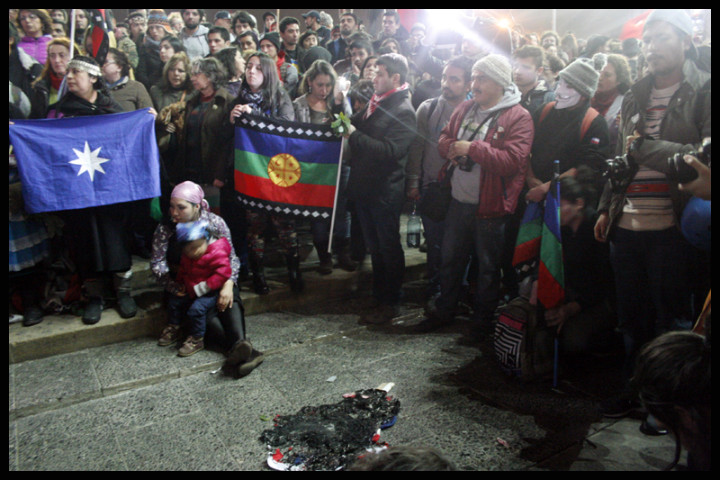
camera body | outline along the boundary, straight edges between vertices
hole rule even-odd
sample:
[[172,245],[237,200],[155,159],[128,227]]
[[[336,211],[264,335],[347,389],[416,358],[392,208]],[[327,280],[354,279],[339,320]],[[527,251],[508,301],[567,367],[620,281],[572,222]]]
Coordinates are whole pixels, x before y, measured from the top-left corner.
[[[698,175],[697,171],[691,166],[684,161],[684,155],[690,155],[695,156],[699,161],[708,166],[711,166],[711,138],[704,139],[701,146],[697,152],[678,153],[667,159],[667,176],[670,181],[678,183],[686,183],[696,179]],[[609,180],[613,191],[620,192],[624,190],[632,179],[638,168],[631,149],[631,152],[605,161],[605,170],[603,176]]]
[[453,159],[458,163],[458,167],[461,171],[470,172],[474,164],[474,161],[467,155],[460,156]]
[[673,180],[679,183],[686,183],[694,180],[698,177],[698,173],[696,169],[686,163],[684,159],[685,154],[694,156],[702,163],[708,166],[711,166],[711,138],[706,138],[697,152],[690,152],[686,154],[681,153],[677,153],[668,159],[668,177]]

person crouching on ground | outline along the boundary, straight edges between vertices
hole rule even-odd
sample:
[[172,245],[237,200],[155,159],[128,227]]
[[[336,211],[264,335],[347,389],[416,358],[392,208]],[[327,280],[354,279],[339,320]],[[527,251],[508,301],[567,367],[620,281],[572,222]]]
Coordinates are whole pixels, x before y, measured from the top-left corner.
[[[182,256],[177,277],[181,287],[177,293],[169,297],[168,306],[168,317],[169,324],[166,330],[178,330],[185,315],[190,322],[190,334],[184,342],[178,353],[179,356],[189,356],[203,349],[206,326],[206,313],[216,305],[219,290],[230,277],[232,273],[230,262],[231,246],[225,237],[215,238],[206,231],[206,222],[199,221],[178,224],[176,231],[179,243],[182,248]],[[163,346],[170,345],[173,335],[164,333],[157,344]]]

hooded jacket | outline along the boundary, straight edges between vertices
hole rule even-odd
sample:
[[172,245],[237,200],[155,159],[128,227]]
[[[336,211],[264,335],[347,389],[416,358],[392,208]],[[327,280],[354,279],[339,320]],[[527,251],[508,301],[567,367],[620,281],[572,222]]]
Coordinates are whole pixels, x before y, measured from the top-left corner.
[[232,270],[230,262],[231,248],[230,244],[226,238],[222,237],[209,244],[205,254],[196,261],[182,254],[180,265],[176,279],[180,283],[184,284],[187,293],[197,297],[202,296],[211,291],[219,290],[232,275]]
[[[520,193],[523,187],[528,169],[528,161],[534,134],[533,120],[528,111],[519,104],[519,93],[515,90],[507,91],[498,105],[499,114],[490,122],[485,138],[472,141],[468,155],[476,163],[480,165],[480,195],[477,215],[481,218],[491,218],[504,216],[514,213]],[[451,145],[457,140],[460,127],[465,116],[475,104],[474,100],[467,100],[456,108],[448,124],[441,133],[438,148],[440,155],[448,160],[439,175],[443,178],[450,163],[448,155]]]

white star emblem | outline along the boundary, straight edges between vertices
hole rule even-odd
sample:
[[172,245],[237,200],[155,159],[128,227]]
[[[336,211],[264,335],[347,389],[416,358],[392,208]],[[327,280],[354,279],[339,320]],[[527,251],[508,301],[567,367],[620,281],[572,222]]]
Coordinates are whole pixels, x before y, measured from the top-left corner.
[[89,174],[91,181],[94,181],[94,174],[96,170],[104,174],[106,173],[100,164],[110,161],[109,159],[99,157],[98,154],[102,147],[98,148],[91,152],[90,148],[87,141],[85,141],[84,152],[73,148],[73,150],[77,156],[77,159],[68,162],[72,164],[80,165],[81,167],[77,175],[78,176],[85,172]]

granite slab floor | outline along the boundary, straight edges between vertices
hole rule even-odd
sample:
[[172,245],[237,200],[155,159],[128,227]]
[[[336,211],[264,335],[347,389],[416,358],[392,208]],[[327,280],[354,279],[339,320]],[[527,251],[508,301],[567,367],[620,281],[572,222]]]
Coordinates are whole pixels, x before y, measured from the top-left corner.
[[158,347],[152,337],[9,365],[9,471],[77,470],[128,471],[160,470],[267,471],[268,447],[258,439],[276,414],[292,414],[304,406],[339,402],[345,393],[393,382],[390,393],[402,402],[396,425],[382,432],[382,440],[393,446],[432,445],[461,470],[537,471],[560,470],[589,471],[652,471],[662,469],[673,457],[674,441],[668,437],[644,437],[638,430],[639,420],[604,421],[596,412],[602,393],[603,374],[568,372],[558,393],[544,384],[531,387],[520,385],[498,372],[485,342],[473,338],[466,322],[460,321],[433,334],[411,334],[410,327],[422,317],[419,305],[405,304],[400,320],[392,327],[358,326],[358,319],[369,307],[364,299],[348,299],[323,305],[247,317],[248,335],[256,348],[266,353],[265,362],[247,377],[237,380],[220,372],[224,353],[207,349],[189,358],[179,358],[175,349]]

